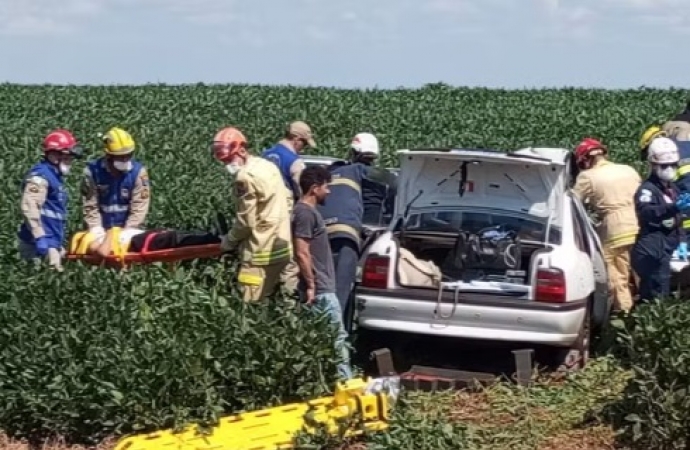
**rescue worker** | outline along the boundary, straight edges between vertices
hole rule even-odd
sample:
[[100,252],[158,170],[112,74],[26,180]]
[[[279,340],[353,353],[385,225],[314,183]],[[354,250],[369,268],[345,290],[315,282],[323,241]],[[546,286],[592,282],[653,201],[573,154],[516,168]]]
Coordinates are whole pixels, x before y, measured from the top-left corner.
[[218,131],[214,138],[212,150],[215,158],[222,163],[234,178],[234,186],[233,190],[236,201],[236,218],[228,234],[222,237],[221,247],[224,252],[239,250],[240,258],[240,269],[238,275],[238,281],[242,289],[244,302],[256,302],[272,294],[279,282],[281,273],[292,258],[292,250],[290,222],[290,214],[288,210],[288,195],[279,170],[276,165],[263,158],[251,155],[247,149],[247,140],[241,131],[233,127],[228,127]]
[[[272,162],[278,167],[288,194],[288,208],[291,215],[294,203],[300,198],[300,189],[299,184],[300,176],[306,165],[299,154],[308,146],[316,149],[316,143],[313,137],[313,133],[309,125],[302,121],[293,121],[286,128],[282,139],[274,146],[262,152],[262,157]],[[286,290],[294,294],[297,290],[299,268],[295,262],[291,261],[286,267],[281,276],[281,280]]]
[[90,232],[101,238],[109,228],[116,227],[131,229],[142,229],[150,207],[150,186],[147,168],[142,163],[134,159],[135,142],[130,134],[121,128],[113,127],[102,138],[105,153],[103,157],[89,163],[85,169],[81,188],[84,220]]
[[330,194],[318,208],[326,224],[336,275],[336,293],[343,313],[347,314],[350,295],[356,275],[356,268],[360,253],[363,234],[363,220],[368,219],[378,225],[386,200],[389,186],[394,185],[395,179],[394,175],[384,169],[372,166],[380,152],[377,138],[371,133],[358,133],[353,139],[350,145],[349,160],[332,164],[329,168],[332,178],[330,185]]
[[580,170],[572,191],[597,214],[600,220],[597,230],[603,245],[604,255],[609,277],[609,288],[614,298],[614,310],[629,312],[633,305],[632,295],[629,288],[630,272],[630,251],[634,243],[638,231],[637,218],[635,214],[634,195],[641,183],[641,178],[635,169],[627,165],[614,163],[607,159],[608,149],[598,139],[586,138],[575,148],[575,160]]
[[663,124],[662,128],[668,137],[678,141],[690,141],[690,100],[688,100],[684,110],[673,118]]
[[72,133],[63,129],[57,129],[46,135],[42,144],[44,155],[43,160],[32,167],[26,174],[22,183],[21,209],[24,220],[19,229],[18,236],[19,255],[25,260],[36,260],[46,258],[50,266],[58,270],[62,270],[62,258],[65,253],[63,245],[65,240],[69,201],[68,192],[64,184],[64,178],[70,171],[74,158],[81,158],[82,151]]
[[302,121],[294,121],[288,125],[285,131],[284,137],[274,146],[263,151],[262,156],[271,161],[278,167],[285,185],[289,190],[291,194],[291,199],[290,210],[293,205],[300,197],[299,181],[301,173],[305,167],[304,162],[300,155],[304,148],[309,147],[316,148],[316,143],[313,137],[312,131],[308,124]]
[[640,186],[634,196],[635,206],[639,229],[631,254],[632,268],[640,278],[639,291],[640,301],[647,301],[670,296],[670,262],[673,252],[681,242],[685,242],[685,234],[681,226],[681,213],[690,211],[690,194],[680,194],[673,181],[675,176],[679,159],[678,148],[674,141],[666,137],[658,137],[650,143],[648,151],[648,160],[650,167],[650,175]]
[[642,135],[639,142],[640,154],[640,160],[644,162],[648,162],[648,149],[649,145],[655,138],[660,137],[668,137],[665,131],[664,131],[657,125],[652,125],[645,130]]

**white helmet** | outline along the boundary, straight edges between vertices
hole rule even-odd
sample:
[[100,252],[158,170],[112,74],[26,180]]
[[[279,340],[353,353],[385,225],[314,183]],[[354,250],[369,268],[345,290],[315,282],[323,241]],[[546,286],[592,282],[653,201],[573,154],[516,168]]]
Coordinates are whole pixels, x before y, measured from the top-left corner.
[[353,137],[351,144],[351,149],[356,152],[360,154],[378,156],[380,152],[377,138],[373,134],[364,132],[358,134]]
[[666,137],[656,137],[650,144],[648,148],[648,162],[655,164],[677,164],[680,158],[678,148],[674,141]]

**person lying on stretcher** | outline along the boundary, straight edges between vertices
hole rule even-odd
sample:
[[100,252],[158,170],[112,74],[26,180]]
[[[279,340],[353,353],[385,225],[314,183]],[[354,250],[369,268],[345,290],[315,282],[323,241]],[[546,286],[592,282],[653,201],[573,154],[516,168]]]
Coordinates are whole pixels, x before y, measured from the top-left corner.
[[121,256],[130,253],[140,253],[144,248],[148,251],[158,251],[183,247],[198,246],[221,243],[223,232],[192,232],[166,229],[160,230],[123,229],[118,227],[113,227],[100,236],[88,231],[76,233],[71,240],[70,253],[78,255],[97,255],[104,258],[111,255]]

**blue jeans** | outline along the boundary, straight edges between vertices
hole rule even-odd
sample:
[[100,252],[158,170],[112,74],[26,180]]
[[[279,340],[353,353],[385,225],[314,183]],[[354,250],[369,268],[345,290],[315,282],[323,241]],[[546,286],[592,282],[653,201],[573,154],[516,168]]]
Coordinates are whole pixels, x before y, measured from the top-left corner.
[[[347,341],[348,335],[345,329],[344,325],[342,312],[338,298],[335,293],[325,293],[316,295],[315,300],[312,306],[314,307],[316,312],[327,315],[332,325],[337,328],[337,336],[335,342],[336,353],[340,355],[341,362],[337,365],[338,375],[343,380],[350,380],[353,376],[350,364],[350,358],[348,345]],[[300,295],[303,299],[303,294],[301,291]]]

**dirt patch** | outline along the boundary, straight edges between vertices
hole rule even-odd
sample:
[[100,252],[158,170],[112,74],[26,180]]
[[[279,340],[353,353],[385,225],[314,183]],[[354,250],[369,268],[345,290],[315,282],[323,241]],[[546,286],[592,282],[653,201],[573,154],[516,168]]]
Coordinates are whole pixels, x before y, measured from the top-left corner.
[[27,442],[10,438],[6,435],[0,432],[0,450],[112,450],[115,446],[117,441],[115,440],[105,441],[97,446],[91,447],[76,445],[67,445],[63,442],[59,440],[54,440],[43,444],[39,447],[31,447]]
[[539,450],[610,450],[621,449],[616,446],[614,431],[609,427],[601,426],[576,430],[571,430],[546,439],[543,444],[539,446]]

